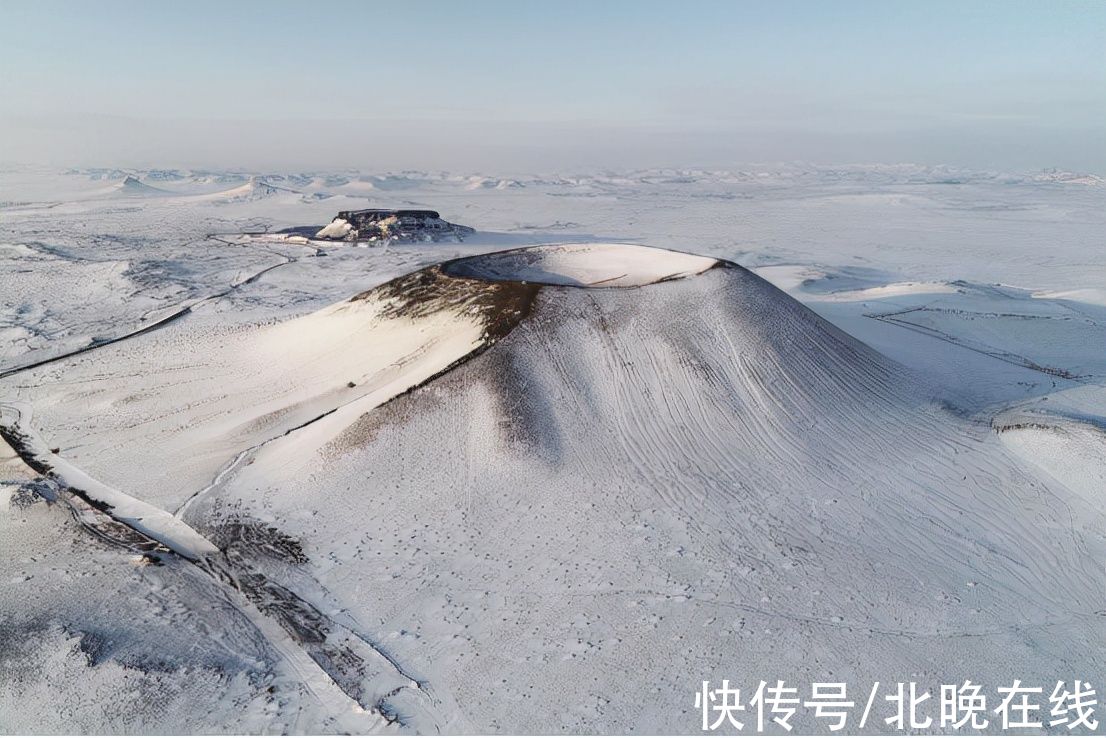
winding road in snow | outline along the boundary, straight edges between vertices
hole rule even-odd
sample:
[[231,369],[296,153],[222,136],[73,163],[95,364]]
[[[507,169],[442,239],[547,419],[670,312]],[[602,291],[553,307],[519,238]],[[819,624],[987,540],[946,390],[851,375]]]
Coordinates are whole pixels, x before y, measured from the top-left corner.
[[[23,365],[0,370],[0,379],[61,361],[150,333],[165,327],[183,318],[202,305],[222,299],[244,286],[255,283],[266,274],[274,270],[298,262],[298,258],[263,247],[263,250],[285,260],[255,272],[245,279],[234,283],[218,293],[186,302],[175,310],[150,324],[107,340],[96,341],[84,347]],[[218,238],[219,234],[209,234],[206,238],[230,245],[240,245]],[[316,248],[313,255],[319,254]]]

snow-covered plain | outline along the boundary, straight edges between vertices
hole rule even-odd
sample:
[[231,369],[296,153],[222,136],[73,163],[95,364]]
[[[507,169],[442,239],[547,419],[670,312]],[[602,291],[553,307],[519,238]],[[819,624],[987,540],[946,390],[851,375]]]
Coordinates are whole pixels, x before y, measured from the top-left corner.
[[[727,171],[648,171],[577,176],[133,171],[0,171],[0,732],[700,732],[693,696],[703,681],[890,682],[1003,684],[1081,678],[1106,688],[1106,298],[1106,182],[1065,173],[997,174],[911,166],[783,166]],[[478,232],[461,243],[354,246],[279,231],[328,224],[337,211],[362,207],[427,207]],[[797,731],[825,730],[800,712]]]

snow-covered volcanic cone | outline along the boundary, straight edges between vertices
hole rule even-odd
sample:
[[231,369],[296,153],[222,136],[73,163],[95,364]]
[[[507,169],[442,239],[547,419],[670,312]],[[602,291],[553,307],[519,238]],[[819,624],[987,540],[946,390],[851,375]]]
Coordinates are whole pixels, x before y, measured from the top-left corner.
[[[1103,626],[1099,564],[1104,551],[1098,503],[1034,476],[990,431],[932,400],[939,392],[742,267],[712,259],[635,246],[590,244],[540,247],[456,260],[403,277],[313,315],[260,330],[204,360],[218,389],[191,388],[187,400],[165,401],[182,379],[179,368],[145,374],[147,385],[118,400],[127,417],[81,448],[84,459],[127,448],[130,471],[103,464],[95,476],[168,509],[220,550],[200,563],[221,580],[234,581],[258,610],[254,622],[277,622],[321,674],[361,708],[419,731],[693,732],[701,727],[693,696],[705,679],[754,689],[760,680],[849,682],[850,698],[862,704],[873,682],[915,681],[935,693],[941,683],[1042,684],[1100,672]],[[793,721],[798,733],[825,730],[802,710]],[[60,402],[42,434],[64,426]],[[80,385],[102,405],[116,402]],[[871,720],[889,715],[881,702]]]
[[223,203],[242,202],[250,202],[269,198],[284,193],[294,193],[296,191],[274,185],[256,176],[251,176],[247,182],[238,186],[222,191],[206,195],[200,195],[197,199]]
[[[449,373],[356,419],[287,436],[265,446],[192,519],[213,526],[228,507],[251,512],[303,543],[309,576],[362,623],[379,623],[393,655],[435,690],[435,723],[480,730],[687,731],[698,727],[691,696],[702,680],[843,680],[864,691],[873,680],[1009,682],[1014,677],[1047,680],[1059,663],[1102,666],[1078,644],[1103,636],[1096,565],[1085,547],[1103,548],[1070,522],[1081,501],[1061,500],[1018,466],[991,434],[930,403],[931,389],[743,268],[693,256],[624,246],[572,246],[517,251],[446,263],[439,274],[473,281],[454,286],[461,293],[489,284],[544,283],[517,324],[492,347]],[[634,288],[580,290],[580,285]]]
[[128,175],[119,182],[96,193],[102,197],[126,198],[131,197],[159,197],[171,195],[168,191],[144,183],[134,176]]

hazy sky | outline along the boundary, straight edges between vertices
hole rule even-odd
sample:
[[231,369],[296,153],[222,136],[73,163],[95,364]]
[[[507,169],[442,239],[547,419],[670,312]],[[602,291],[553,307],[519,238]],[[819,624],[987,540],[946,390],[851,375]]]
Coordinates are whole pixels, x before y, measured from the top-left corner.
[[65,2],[0,0],[0,161],[54,164],[204,166],[267,168],[421,168],[510,171],[649,166],[718,166],[769,161],[944,163],[979,168],[1020,169],[1054,166],[1106,175],[1106,1],[973,2],[906,1],[836,2],[571,2],[567,0],[488,2],[195,2]]

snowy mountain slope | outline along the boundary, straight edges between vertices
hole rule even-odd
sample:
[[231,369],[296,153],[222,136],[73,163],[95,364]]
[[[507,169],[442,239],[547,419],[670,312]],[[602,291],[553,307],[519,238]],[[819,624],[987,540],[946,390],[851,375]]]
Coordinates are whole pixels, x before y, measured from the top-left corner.
[[[142,368],[121,393],[117,383],[103,382],[97,369],[90,376],[61,364],[34,371],[42,390],[24,390],[41,422],[58,429],[50,438],[67,448],[72,441],[66,429],[79,430],[85,469],[106,484],[175,510],[241,452],[331,412],[362,412],[447,368],[497,337],[524,313],[536,286],[511,286],[446,276],[437,267],[417,272],[311,314],[275,325],[194,329],[187,324],[170,326],[144,340],[102,348],[97,362],[122,363]],[[716,264],[716,260],[636,247],[594,246],[546,249],[548,269],[554,269],[563,250],[598,249],[622,255],[598,262],[591,276],[601,280],[622,278],[630,268],[638,268],[640,280],[657,280]],[[74,412],[82,398],[100,408],[92,434]],[[663,256],[651,268],[641,254]],[[50,378],[69,376],[63,388]],[[485,261],[459,262],[477,269]]]
[[[218,464],[237,461],[225,455],[239,444],[260,443],[353,403],[366,410],[442,370],[506,330],[524,308],[530,289],[493,285],[457,290],[472,280],[441,280],[434,271],[424,271],[357,296],[348,302],[261,333],[252,351],[239,342],[223,355],[237,355],[242,383],[232,384],[233,375],[220,376],[214,360],[210,365],[219,394],[205,398],[194,392],[183,409],[200,406],[194,423],[181,426],[181,411],[165,410],[176,398],[160,394],[160,413],[140,424],[129,445],[145,449],[127,460],[147,472],[130,495],[109,487],[55,452],[29,427],[30,409],[5,405],[0,430],[27,463],[43,473],[41,484],[52,486],[52,496],[65,502],[86,529],[135,551],[157,555],[156,543],[195,563],[198,570],[210,575],[223,597],[246,598],[238,611],[278,649],[320,704],[318,728],[353,711],[363,717],[350,728],[359,733],[395,720],[423,732],[440,732],[448,723],[439,715],[438,700],[390,660],[355,624],[343,624],[280,585],[271,585],[251,558],[279,550],[298,562],[294,540],[282,547],[279,531],[252,524],[214,530],[207,539],[172,514],[157,475],[150,475],[142,454],[154,452],[150,465],[162,464],[171,481],[182,468],[198,464],[210,478],[219,468],[204,468],[205,452],[217,454]],[[237,553],[247,530],[265,545],[243,561]],[[147,539],[135,539],[117,528],[120,522]],[[158,445],[157,429],[173,448]],[[219,403],[226,405],[222,414],[209,413]],[[349,347],[361,342],[363,351],[350,353]],[[241,403],[253,401],[243,416]],[[289,387],[301,395],[284,396]],[[257,370],[269,366],[268,378]],[[146,499],[165,506],[157,510]],[[110,437],[118,445],[120,433]]]
[[[81,454],[96,460],[89,468],[98,479],[174,511],[239,452],[351,403],[379,402],[380,392],[385,399],[442,370],[479,347],[487,335],[497,294],[508,291],[495,288],[464,295],[439,295],[448,304],[438,312],[416,308],[404,311],[405,300],[431,299],[436,286],[432,277],[408,298],[388,292],[389,286],[296,320],[259,329],[224,330],[200,343],[180,345],[177,341],[194,339],[187,330],[152,336],[154,349],[127,343],[105,350],[129,357],[144,369],[122,397],[97,380],[79,382],[77,394],[96,397],[104,411],[98,424],[99,433],[88,439]],[[69,414],[67,392],[55,396],[58,411]],[[507,306],[525,298],[525,290],[504,297]],[[53,417],[51,404],[42,403],[44,422]]]
[[[205,527],[206,538],[138,497],[165,504],[165,492],[147,469],[159,461],[173,481],[185,470],[172,462],[203,465],[205,447],[215,445],[224,453],[252,439],[219,436],[220,428],[242,429],[279,440],[302,429],[341,428],[357,416],[455,364],[509,332],[527,311],[537,287],[448,276],[435,267],[401,278],[331,308],[260,333],[249,349],[241,341],[232,347],[235,355],[250,359],[248,381],[236,386],[218,373],[215,361],[207,364],[223,394],[206,400],[194,392],[188,403],[210,408],[212,401],[229,406],[223,416],[204,414],[182,428],[179,412],[169,412],[173,422],[160,430],[172,443],[160,446],[149,421],[134,425],[139,434],[128,442],[131,463],[146,471],[146,485],[139,485],[134,499],[105,485],[52,451],[29,427],[30,408],[4,407],[17,417],[3,417],[4,437],[14,439],[25,460],[46,473],[46,483],[58,485],[54,494],[76,508],[83,525],[107,539],[122,541],[108,516],[193,561],[221,581],[225,577],[255,605],[303,644],[304,657],[326,673],[355,702],[372,711],[394,710],[401,723],[422,731],[463,724],[465,718],[447,696],[420,686],[413,692],[402,684],[407,672],[382,658],[372,635],[361,635],[359,624],[325,620],[321,597],[311,604],[281,585],[269,585],[255,558],[284,538],[277,528],[260,526],[265,548],[243,561],[234,552],[243,545],[237,532],[248,528],[239,515],[232,523]],[[275,379],[317,394],[304,400],[279,396],[250,407],[244,420],[233,415],[236,406],[226,400],[257,401],[259,392],[273,393]],[[640,248],[632,256],[654,260],[653,277],[665,280],[688,266],[688,256]],[[215,482],[193,497],[206,504],[220,492],[220,480],[237,476],[239,462],[254,463],[243,453],[215,476]],[[362,384],[357,394],[335,397],[338,376],[355,376]],[[322,642],[301,635],[320,616],[326,623]],[[626,266],[608,260],[596,265],[599,270],[615,268],[614,277]],[[327,371],[328,380],[302,373],[308,366]],[[151,552],[151,547],[135,539],[131,550]],[[278,367],[268,379],[257,371],[265,366]],[[82,506],[81,501],[102,507],[106,515]],[[717,263],[710,259],[697,259],[699,269]],[[337,649],[348,652],[341,664],[335,661]],[[147,463],[141,456],[152,448],[156,453]],[[354,390],[359,385],[351,380],[341,389]],[[360,342],[367,351],[348,351]],[[189,516],[192,507],[183,505],[180,513]],[[116,432],[111,438],[116,445],[123,439]],[[264,619],[251,610],[251,622]],[[223,551],[216,551],[210,541],[218,541]],[[171,446],[184,455],[173,457]]]
[[[931,401],[935,391],[745,270],[730,265],[677,281],[626,290],[543,286],[528,317],[496,345],[444,377],[364,414],[328,418],[260,448],[185,515],[199,529],[217,530],[243,516],[262,520],[302,543],[308,564],[269,572],[278,582],[347,610],[360,623],[383,621],[377,632],[395,657],[459,706],[472,730],[690,730],[690,692],[699,679],[770,675],[812,681],[829,669],[860,684],[902,673],[936,684],[966,675],[1002,682],[1015,674],[1049,680],[1060,660],[1097,674],[1104,654],[1077,645],[1102,639],[1094,561],[1102,554],[1103,512],[1061,486],[1048,486],[1006,451],[990,429],[961,419]],[[472,262],[507,279],[518,254],[475,258]],[[637,696],[656,690],[648,708]]]

